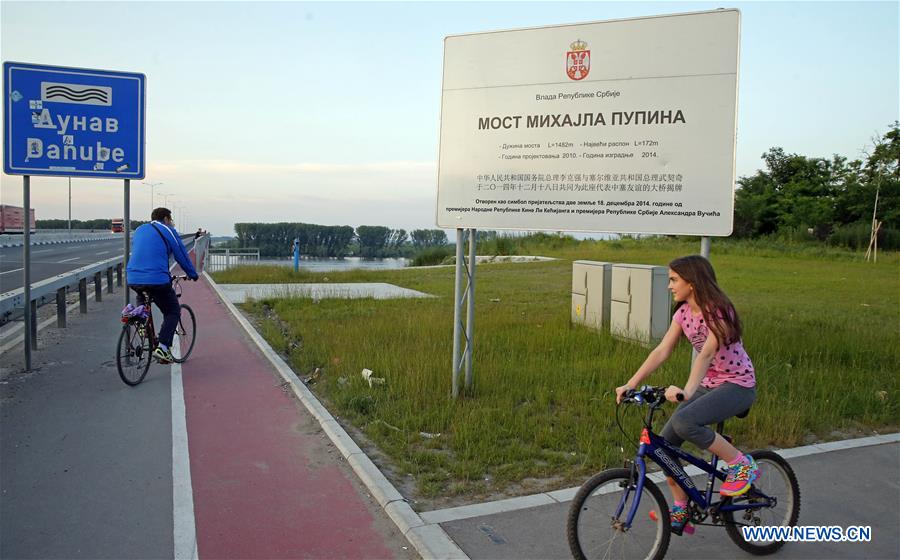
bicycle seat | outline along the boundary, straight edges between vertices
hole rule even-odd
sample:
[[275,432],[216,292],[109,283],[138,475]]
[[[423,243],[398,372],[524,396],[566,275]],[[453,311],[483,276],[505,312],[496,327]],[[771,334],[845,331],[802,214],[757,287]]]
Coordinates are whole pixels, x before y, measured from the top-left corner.
[[750,411],[750,407],[742,412],[734,416],[737,418],[738,418],[742,419],[747,417]]
[[150,294],[143,285],[132,285],[128,287],[135,292],[138,296],[138,302],[149,303],[152,301]]

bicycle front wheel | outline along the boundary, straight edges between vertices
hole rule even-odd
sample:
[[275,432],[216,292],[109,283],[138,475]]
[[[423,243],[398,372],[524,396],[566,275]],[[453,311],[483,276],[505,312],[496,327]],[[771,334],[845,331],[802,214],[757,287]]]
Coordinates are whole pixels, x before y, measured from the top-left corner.
[[[577,560],[597,559],[660,560],[664,557],[669,543],[671,531],[667,504],[660,490],[652,481],[645,479],[642,492],[638,495],[631,471],[627,469],[610,469],[595,476],[586,482],[576,494],[569,511],[567,527],[567,534],[571,552]],[[623,527],[631,508],[637,499],[638,506],[630,528]]]
[[148,371],[151,361],[151,344],[144,325],[128,323],[123,326],[118,342],[116,360],[118,372],[123,382],[130,386],[135,386],[142,382]]
[[759,469],[759,476],[746,495],[731,499],[735,503],[765,503],[764,499],[758,497],[757,491],[777,500],[776,507],[761,506],[757,509],[724,512],[724,521],[727,534],[736,545],[748,552],[758,555],[765,555],[774,553],[784,545],[786,541],[749,541],[744,539],[741,526],[795,526],[798,520],[800,507],[800,490],[796,477],[788,462],[775,452],[764,450],[750,452]]
[[180,356],[175,358],[174,362],[182,363],[188,358],[192,351],[196,340],[196,322],[195,315],[191,308],[185,304],[181,304],[180,316],[178,325],[176,329],[176,334],[178,335],[180,343]]

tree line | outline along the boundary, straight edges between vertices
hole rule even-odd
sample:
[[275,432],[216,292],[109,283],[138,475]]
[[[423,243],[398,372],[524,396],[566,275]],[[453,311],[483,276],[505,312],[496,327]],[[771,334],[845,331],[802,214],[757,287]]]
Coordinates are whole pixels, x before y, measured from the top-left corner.
[[[829,159],[787,153],[780,147],[772,148],[762,156],[766,167],[753,175],[738,178],[735,195],[734,238],[754,238],[768,236],[814,239],[835,245],[864,250],[868,246],[877,193],[878,204],[876,217],[881,223],[878,242],[880,248],[892,250],[900,249],[900,123],[894,122],[883,136],[874,139],[872,147],[864,158],[853,160],[837,155]],[[290,222],[274,223],[235,223],[236,238],[227,245],[236,248],[259,248],[261,255],[271,257],[284,256],[292,254],[294,238],[299,239],[301,255],[321,257],[341,257],[354,255],[366,257],[407,257],[432,249],[448,246],[447,234],[441,229],[419,229],[410,231],[379,226],[331,226]],[[73,229],[110,230],[111,219],[72,220]],[[36,220],[37,229],[67,229],[66,219]],[[504,236],[492,231],[478,231],[478,242],[500,242]],[[132,220],[133,229],[146,222]]]
[[864,249],[868,246],[877,192],[877,219],[882,222],[878,243],[880,248],[900,249],[900,125],[896,121],[883,136],[874,140],[872,148],[865,158],[852,160],[836,155],[831,158],[818,158],[786,153],[782,148],[776,147],[762,155],[766,168],[751,176],[738,178],[735,199],[734,237],[752,238],[770,235],[792,237],[810,236],[833,245]]
[[446,246],[447,242],[446,233],[439,229],[419,229],[408,232],[403,229],[393,229],[383,226],[371,226],[363,225],[356,228],[349,226],[333,226],[288,222],[273,223],[235,223],[236,238],[226,246],[238,248],[259,248],[261,256],[280,257],[292,254],[294,241],[298,239],[301,256],[334,257],[357,256],[376,258],[391,257],[408,257],[425,248]]
[[[75,219],[71,220],[71,229],[103,231],[110,231],[112,226],[112,220],[108,219],[101,219],[81,220]],[[68,229],[68,219],[36,219],[35,223],[36,229],[56,229],[63,230]],[[132,230],[148,222],[137,220],[130,220]]]

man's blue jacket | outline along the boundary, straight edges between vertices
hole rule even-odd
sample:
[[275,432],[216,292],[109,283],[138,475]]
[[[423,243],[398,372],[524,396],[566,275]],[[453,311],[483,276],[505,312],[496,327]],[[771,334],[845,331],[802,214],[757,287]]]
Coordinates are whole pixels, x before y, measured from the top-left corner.
[[172,254],[185,273],[192,279],[196,279],[198,275],[188,255],[187,251],[176,230],[158,221],[153,221],[137,228],[133,234],[130,259],[127,265],[127,281],[129,285],[157,285],[170,283],[169,262],[169,254]]

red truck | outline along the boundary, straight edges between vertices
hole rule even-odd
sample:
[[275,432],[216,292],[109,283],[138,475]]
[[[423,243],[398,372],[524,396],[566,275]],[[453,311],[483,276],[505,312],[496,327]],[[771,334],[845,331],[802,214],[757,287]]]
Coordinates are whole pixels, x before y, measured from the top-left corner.
[[[24,233],[24,211],[22,207],[7,205],[0,205],[0,233]],[[30,209],[30,229],[33,233],[36,229],[34,209]]]
[[113,218],[111,221],[111,233],[120,233],[124,232],[124,218]]

